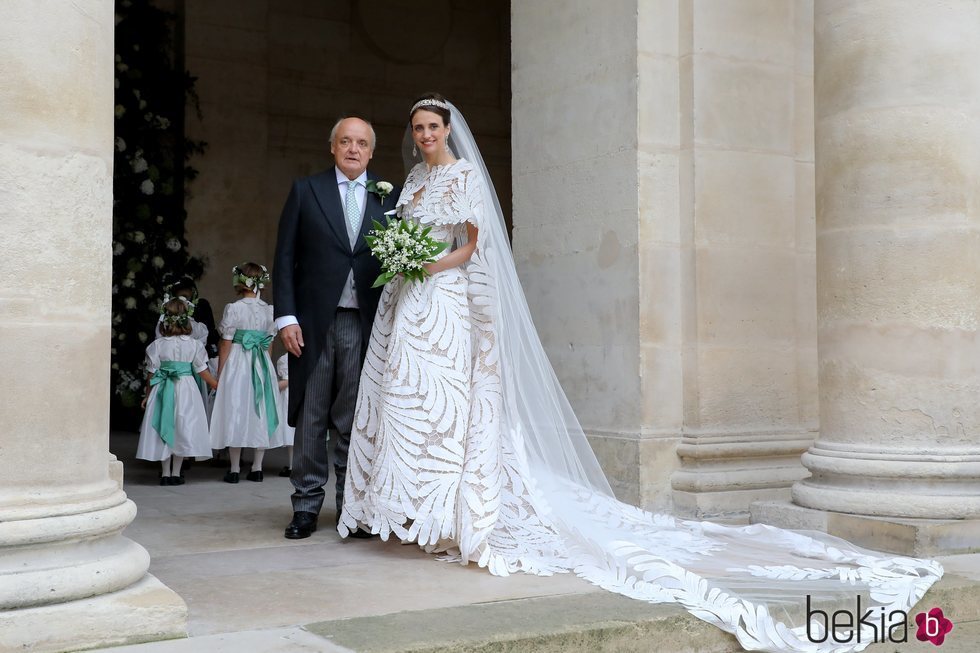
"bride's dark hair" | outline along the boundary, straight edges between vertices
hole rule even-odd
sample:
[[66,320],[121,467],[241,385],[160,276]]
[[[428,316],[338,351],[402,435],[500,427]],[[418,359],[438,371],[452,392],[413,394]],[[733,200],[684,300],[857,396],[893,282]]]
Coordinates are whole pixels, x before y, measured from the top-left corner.
[[448,104],[448,100],[443,95],[433,92],[428,92],[421,95],[413,101],[413,109],[410,114],[410,121],[417,111],[422,110],[430,111],[439,115],[442,117],[444,125],[448,126],[450,123],[450,118],[451,114],[448,108],[444,108],[433,104],[426,104],[416,107],[418,103],[428,100],[434,100]]

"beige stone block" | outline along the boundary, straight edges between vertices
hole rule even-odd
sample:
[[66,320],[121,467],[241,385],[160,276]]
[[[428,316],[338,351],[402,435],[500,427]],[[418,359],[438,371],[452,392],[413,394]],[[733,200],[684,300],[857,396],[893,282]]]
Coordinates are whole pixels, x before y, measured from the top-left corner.
[[749,429],[791,427],[798,423],[798,399],[796,395],[796,355],[792,349],[755,347],[751,348],[710,347],[702,345],[698,353],[700,427],[706,429]]
[[796,75],[812,76],[814,72],[814,0],[794,0],[794,26],[795,68]]
[[971,2],[951,2],[938,5],[926,2],[893,3],[880,0],[859,3],[815,3],[816,40],[815,55],[821,74],[817,75],[818,119],[855,108],[879,108],[923,105],[936,109],[953,106],[972,107],[980,93],[980,72],[972,63],[980,59],[980,42],[975,37],[976,27],[980,22],[980,6]]
[[0,651],[28,650],[45,653],[186,637],[187,606],[177,595],[151,575],[147,575],[142,581],[124,590],[81,600],[47,606],[15,610],[6,610],[0,613]]
[[814,96],[813,77],[796,74],[794,78],[794,155],[797,160],[810,162],[814,161]]
[[106,131],[96,156],[73,150],[40,152],[6,144],[0,145],[0,221],[3,226],[0,253],[6,276],[13,281],[0,291],[12,300],[22,296],[30,301],[21,306],[31,316],[55,316],[69,320],[107,320],[110,302],[111,272],[111,217],[112,187],[110,150],[112,134]]
[[980,268],[976,253],[980,244],[980,230],[971,227],[958,229],[930,225],[913,230],[874,228],[825,231],[818,234],[817,265],[818,304],[821,322],[846,322],[880,324],[884,327],[942,331],[955,330],[976,331],[980,322],[980,289],[977,284]]
[[693,0],[694,37],[694,52],[701,54],[706,53],[728,58],[763,62],[780,65],[792,65],[794,52],[794,0],[741,0],[734,2],[711,0]]
[[[923,331],[913,336],[905,330],[882,326],[852,328],[833,332],[822,329],[819,374],[822,438],[836,441],[859,442],[863,445],[915,452],[943,447],[973,447],[980,424],[980,408],[976,401],[980,386],[973,336]],[[972,357],[974,361],[962,361],[964,356]]]
[[81,0],[74,4],[59,4],[41,9],[34,2],[11,0],[3,5],[3,19],[0,23],[0,77],[5,85],[0,100],[0,130],[5,145],[20,144],[24,147],[41,152],[67,147],[103,157],[111,164],[113,85],[114,69],[108,65],[113,56],[113,10],[111,4],[100,0]]
[[664,148],[675,148],[680,146],[680,137],[679,94],[680,90],[679,77],[680,72],[678,58],[648,54],[642,52],[638,54],[637,105],[637,119],[639,134],[639,147],[643,149]]
[[795,296],[796,318],[796,336],[798,344],[803,347],[815,347],[817,340],[817,328],[816,273],[815,252],[798,252],[795,259],[796,275],[796,292]]
[[675,0],[645,0],[637,3],[637,47],[640,54],[654,54],[675,57],[680,56],[680,5],[686,3]]
[[852,112],[827,118],[817,125],[817,147],[824,161],[817,169],[818,229],[853,227],[857,219],[863,225],[889,225],[920,229],[924,215],[933,228],[957,229],[972,221],[975,225],[980,190],[973,181],[980,175],[980,123],[971,111],[951,105],[902,107]]
[[637,139],[636,118],[635,73],[627,76],[622,68],[635,68],[635,51],[631,56],[607,60],[604,65],[618,72],[578,76],[561,86],[547,79],[549,70],[538,70],[533,77],[515,69],[513,81],[513,142],[521,146],[515,153],[515,173],[523,174],[532,169],[554,167],[568,161],[591,161],[594,168],[600,166],[595,162],[635,150]]
[[[104,401],[93,401],[93,397],[109,397],[109,321],[107,311],[103,320],[86,322],[65,319],[54,313],[35,321],[4,321],[0,326],[1,349],[7,372],[0,377],[0,394],[5,397],[4,410],[0,412],[0,431],[6,434],[3,441],[3,456],[10,461],[36,461],[56,459],[60,473],[52,476],[49,466],[33,464],[8,464],[0,483],[5,487],[24,486],[54,487],[69,484],[95,483],[106,477],[105,455],[108,433],[108,404]],[[57,452],[51,452],[52,443],[57,443]]]
[[695,139],[695,112],[694,108],[695,102],[694,56],[689,54],[679,58],[679,88],[678,101],[679,141],[680,147],[688,149],[693,147]]
[[640,365],[642,408],[641,418],[644,428],[669,429],[679,433],[683,427],[683,374],[682,351],[679,347],[642,344]]
[[640,475],[640,461],[639,442],[636,437],[617,437],[606,434],[591,433],[588,438],[591,446],[615,495],[619,500],[632,505],[637,505],[641,502]]
[[640,251],[639,270],[640,323],[639,330],[641,341],[645,344],[676,347],[681,344],[682,330],[682,303],[685,299],[683,277],[688,272],[684,268],[682,249],[675,247],[658,247],[642,243]]
[[816,246],[816,229],[815,170],[814,164],[797,161],[794,166],[794,197],[796,224],[795,244],[798,252],[815,252]]
[[799,422],[801,426],[815,433],[818,429],[820,416],[818,374],[818,354],[816,346],[808,346],[804,344],[799,344],[796,350],[797,360],[796,372],[797,388],[797,395],[799,403]]
[[[535,266],[523,265],[518,270],[540,336],[546,345],[571,356],[581,346],[611,347],[626,346],[632,348],[634,358],[621,361],[626,367],[636,369],[638,340],[638,288],[635,282],[635,255],[631,266],[625,257],[601,274],[584,268],[576,254],[552,255]],[[632,284],[623,281],[630,278],[634,279]],[[609,370],[609,374],[615,374],[615,370]]]
[[[780,502],[762,502],[752,505],[752,522],[769,524],[781,528],[821,531],[875,551],[884,551],[908,556],[929,557],[977,552],[980,539],[980,520],[973,519],[959,520],[886,518],[810,509],[784,501]],[[952,618],[952,611],[945,606],[973,613],[976,609],[976,599],[965,601],[963,605],[953,607],[950,601],[938,600],[934,589],[929,594]],[[947,591],[950,580],[948,574],[943,580]],[[951,583],[963,582],[954,578]]]
[[736,151],[699,150],[695,152],[695,205],[697,209],[697,241],[700,246],[738,244],[751,247],[790,247],[794,244],[795,230],[795,211],[794,202],[795,180],[794,162],[790,156]]
[[639,242],[644,245],[674,244],[678,246],[681,242],[681,218],[680,191],[681,175],[679,153],[667,151],[646,152],[641,151],[637,155],[638,165],[637,174],[638,178]]
[[762,346],[792,346],[796,337],[796,258],[790,250],[764,249],[700,249],[697,254],[699,340],[704,343],[744,346],[749,343]]
[[761,150],[789,154],[793,153],[793,101],[794,89],[792,68],[759,63],[737,61],[696,54],[694,58],[694,108],[695,142],[702,145],[724,148]]
[[[536,166],[518,173],[518,169],[530,155],[520,150],[514,157],[514,189],[515,197],[513,246],[518,259],[526,257],[520,252],[545,251],[598,250],[607,232],[613,232],[623,246],[635,246],[637,239],[637,171],[635,151],[623,151],[607,157],[598,166],[593,159],[569,159],[562,166],[550,167]],[[568,193],[558,190],[567,188],[601,188],[603,192]]]
[[[594,3],[588,0],[540,0],[535,2],[513,3],[511,7],[511,31],[514,90],[518,89],[518,79],[524,79],[524,68],[537,68],[541,79],[573,79],[585,74],[593,74],[606,68],[610,57],[617,58],[632,51],[634,62],[637,48],[637,0],[610,0],[597,12]],[[635,62],[627,70],[635,70]]]
[[661,435],[656,437],[644,437],[639,442],[640,465],[639,476],[639,506],[648,511],[673,513],[674,507],[670,481],[673,474],[682,464],[676,453],[681,437],[677,436]]
[[[586,430],[603,429],[619,430],[636,429],[640,421],[643,398],[640,392],[638,347],[618,332],[610,329],[606,341],[598,344],[565,344],[563,348],[554,336],[548,339],[553,343],[545,349],[577,418]],[[542,337],[548,337],[552,334],[544,333]]]

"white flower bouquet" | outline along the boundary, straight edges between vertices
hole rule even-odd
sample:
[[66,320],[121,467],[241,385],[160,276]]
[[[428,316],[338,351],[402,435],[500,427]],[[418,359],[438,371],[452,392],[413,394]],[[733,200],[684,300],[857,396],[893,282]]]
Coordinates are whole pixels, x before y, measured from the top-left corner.
[[422,281],[428,274],[424,267],[425,264],[435,261],[435,257],[449,247],[449,243],[438,241],[429,236],[432,227],[423,227],[411,220],[390,219],[387,227],[377,221],[373,221],[373,229],[365,238],[373,254],[381,262],[382,272],[375,281],[372,287],[383,286],[400,274],[408,281]]

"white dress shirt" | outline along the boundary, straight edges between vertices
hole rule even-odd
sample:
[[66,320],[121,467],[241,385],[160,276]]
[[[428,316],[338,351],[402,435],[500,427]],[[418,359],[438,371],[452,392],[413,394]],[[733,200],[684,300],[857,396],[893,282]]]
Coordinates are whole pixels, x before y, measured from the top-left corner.
[[[356,183],[355,200],[363,220],[367,189],[366,190],[367,175],[366,170],[353,180],[349,180],[339,168],[335,167],[336,178],[338,186],[338,190],[344,215],[345,228],[347,228],[346,212],[347,208],[345,203],[349,184]],[[338,302],[338,307],[351,308],[359,308],[353,276],[353,269],[351,269]],[[279,331],[288,325],[299,324],[295,315],[283,315],[275,320],[276,326]]]

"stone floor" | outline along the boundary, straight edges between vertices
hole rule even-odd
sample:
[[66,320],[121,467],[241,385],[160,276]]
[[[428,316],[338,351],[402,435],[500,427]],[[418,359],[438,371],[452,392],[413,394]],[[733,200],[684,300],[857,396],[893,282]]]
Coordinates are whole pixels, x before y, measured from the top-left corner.
[[[184,487],[159,487],[156,464],[133,460],[137,436],[118,432],[111,438],[111,449],[126,465],[125,489],[140,509],[125,534],[145,546],[152,556],[150,572],[185,599],[188,609],[188,639],[103,649],[115,653],[259,652],[416,651],[740,651],[734,639],[670,606],[651,606],[604,592],[571,575],[494,577],[479,568],[442,563],[415,547],[377,540],[342,540],[332,528],[333,512],[322,514],[324,528],[307,540],[285,541],[281,532],[291,516],[289,480],[275,475],[284,462],[282,451],[268,452],[265,482],[222,483],[223,470],[201,461],[188,470]],[[943,558],[958,597],[938,600],[963,603],[958,628],[940,651],[946,653],[980,650],[980,555]],[[910,644],[870,647],[876,653],[935,650],[931,644]]]

